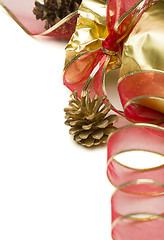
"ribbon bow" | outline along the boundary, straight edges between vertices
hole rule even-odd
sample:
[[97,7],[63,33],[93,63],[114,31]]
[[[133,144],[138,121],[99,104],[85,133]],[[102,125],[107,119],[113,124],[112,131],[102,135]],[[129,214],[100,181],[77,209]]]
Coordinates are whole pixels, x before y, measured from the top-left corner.
[[[78,90],[78,95],[80,98],[82,90],[90,89],[92,98],[94,94],[107,96],[105,89],[105,77],[107,72],[113,69],[119,68],[121,65],[121,55],[123,47],[123,44],[136,23],[144,11],[151,5],[152,1],[150,0],[141,0],[137,1],[133,0],[127,2],[123,0],[110,0],[108,4],[103,3],[95,0],[91,11],[90,8],[93,1],[89,0],[84,0],[81,5],[79,10],[80,16],[77,22],[76,30],[69,43],[66,48],[66,58],[63,79],[66,86],[72,91]],[[100,9],[105,9],[105,14],[101,17],[99,14]],[[117,110],[112,106],[113,110],[123,115],[123,112]]]

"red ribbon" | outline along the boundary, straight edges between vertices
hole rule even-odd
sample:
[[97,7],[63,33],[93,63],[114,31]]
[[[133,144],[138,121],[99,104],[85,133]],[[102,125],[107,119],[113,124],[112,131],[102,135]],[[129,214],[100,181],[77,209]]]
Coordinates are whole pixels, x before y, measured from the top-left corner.
[[[109,181],[118,189],[113,195],[111,200],[112,206],[112,236],[114,240],[136,240],[140,239],[145,240],[163,239],[164,233],[164,179],[164,165],[154,167],[147,169],[140,169],[132,168],[122,164],[114,159],[117,154],[130,151],[138,150],[150,152],[164,156],[164,128],[148,124],[137,124],[124,127],[113,133],[109,139],[108,144],[108,159],[107,174]],[[143,159],[138,159],[140,162],[144,161],[144,157]]]
[[[44,33],[45,31],[44,27],[45,23],[40,20],[36,20],[36,18],[33,13],[33,8],[35,7],[34,0],[19,0],[21,1],[15,0],[2,0],[1,2],[4,7],[7,7],[7,12],[11,11],[9,13],[14,19],[28,34],[33,35],[38,35]],[[54,37],[70,39],[75,29],[77,17],[78,17],[78,14],[75,14],[75,15],[67,19],[67,20],[54,30],[47,34],[44,35],[48,36],[52,36]]]

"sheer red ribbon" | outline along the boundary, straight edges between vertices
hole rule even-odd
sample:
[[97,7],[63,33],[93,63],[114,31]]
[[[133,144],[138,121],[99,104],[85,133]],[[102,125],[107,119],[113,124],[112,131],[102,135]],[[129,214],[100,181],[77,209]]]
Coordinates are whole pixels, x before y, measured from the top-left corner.
[[119,80],[118,85],[118,89],[126,117],[134,121],[140,122],[163,123],[164,121],[164,90],[163,92],[164,86],[164,72],[156,70],[151,70],[147,71],[145,70],[139,71],[141,70],[128,74],[124,76]]
[[[45,31],[44,27],[45,23],[40,20],[36,20],[36,18],[33,13],[34,4],[34,0],[2,0],[1,2],[8,8],[15,20],[17,19],[22,27],[25,31],[32,35],[38,35],[44,33]],[[63,38],[70,39],[75,29],[77,17],[78,17],[78,14],[73,15],[75,16],[70,17],[63,22],[65,23],[59,24],[60,26],[56,28],[56,29],[45,35],[50,36],[61,38]]]
[[[118,189],[113,195],[111,200],[112,206],[112,234],[113,240],[136,240],[140,239],[145,240],[159,240],[163,239],[164,233],[164,189],[164,165],[146,169],[140,169],[132,168],[122,164],[114,159],[119,153],[130,151],[139,150],[155,153],[163,156],[164,160],[164,128],[149,124],[137,124],[124,127],[112,134],[108,142],[108,155],[107,174],[109,181]],[[144,159],[137,159],[141,163]]]

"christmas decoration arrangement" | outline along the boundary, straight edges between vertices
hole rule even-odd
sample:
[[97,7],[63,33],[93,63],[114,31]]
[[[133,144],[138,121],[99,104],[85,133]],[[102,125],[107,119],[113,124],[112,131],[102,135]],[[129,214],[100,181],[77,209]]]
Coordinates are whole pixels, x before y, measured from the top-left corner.
[[[15,5],[4,0],[1,4],[13,18],[27,33],[62,37],[70,39],[66,47],[66,53],[63,77],[63,84],[72,91],[68,105],[64,110],[65,114],[65,124],[70,127],[69,132],[77,144],[89,147],[107,143],[107,177],[116,189],[111,199],[112,213],[112,236],[113,240],[163,239],[164,233],[164,165],[146,169],[129,167],[114,159],[120,153],[132,151],[144,151],[153,153],[164,157],[164,30],[164,1],[140,0],[108,0],[90,0],[76,1],[45,0],[41,2],[36,1],[32,6],[29,0],[32,17],[32,25],[27,24],[26,17],[17,14]],[[105,81],[110,81],[108,73],[120,67],[120,75],[117,83],[119,96],[123,107],[123,112],[112,105],[105,87]],[[129,124],[120,127],[116,127],[120,118],[126,118]],[[41,27],[38,31],[34,30],[39,22],[46,31],[41,32]]]

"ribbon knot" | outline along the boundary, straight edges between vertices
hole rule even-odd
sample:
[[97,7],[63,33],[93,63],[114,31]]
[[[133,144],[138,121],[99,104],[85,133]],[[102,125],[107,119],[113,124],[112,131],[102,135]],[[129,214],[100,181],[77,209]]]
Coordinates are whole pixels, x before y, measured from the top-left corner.
[[106,53],[118,52],[119,47],[119,43],[118,45],[117,41],[119,37],[117,33],[115,32],[114,32],[108,36],[103,42],[102,40],[102,46]]
[[110,56],[114,56],[118,54],[117,53],[116,51],[112,51],[104,48],[103,46],[101,49],[103,53],[104,53]]

